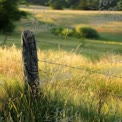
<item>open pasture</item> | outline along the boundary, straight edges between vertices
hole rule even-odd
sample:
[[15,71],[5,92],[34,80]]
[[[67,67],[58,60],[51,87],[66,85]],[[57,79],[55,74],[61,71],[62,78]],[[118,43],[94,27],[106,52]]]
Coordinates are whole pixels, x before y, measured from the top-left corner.
[[[76,122],[122,122],[122,35],[122,13],[118,12],[78,11],[65,10],[61,11],[51,10],[46,8],[33,6],[25,7],[20,5],[20,9],[31,12],[27,19],[23,19],[19,22],[16,23],[17,27],[14,33],[8,36],[8,39],[5,46],[0,46],[0,120],[7,122],[11,121],[24,122],[42,122],[46,121],[55,122],[63,122],[67,121]],[[23,83],[24,85],[23,78],[22,66],[21,51],[21,31],[24,29],[30,29],[30,27],[35,34],[36,39],[38,48],[39,68],[39,73],[41,81],[40,87],[41,89],[41,94],[39,97],[38,101],[32,100],[30,96],[24,94]],[[57,27],[62,26],[73,27],[79,25],[95,28],[100,34],[101,38],[97,40],[85,39],[86,38],[79,39],[71,38],[67,36],[57,36],[52,34],[48,26],[54,23]],[[34,29],[38,22],[42,25],[47,25],[46,29],[42,28],[38,28]],[[3,36],[0,36],[0,40],[2,43]],[[48,62],[52,62],[56,64],[53,64]],[[48,63],[44,62],[46,60]]]

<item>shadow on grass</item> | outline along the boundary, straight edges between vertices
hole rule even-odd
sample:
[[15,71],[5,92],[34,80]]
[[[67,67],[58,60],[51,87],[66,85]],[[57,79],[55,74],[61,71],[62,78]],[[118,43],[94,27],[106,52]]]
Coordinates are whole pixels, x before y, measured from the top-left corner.
[[83,122],[113,122],[118,118],[114,115],[110,115],[106,116],[101,114],[102,115],[98,115],[96,111],[90,108],[87,108],[87,106],[79,106],[72,104],[73,103],[69,100],[66,104],[66,100],[62,98],[61,98],[60,94],[56,93],[54,97],[52,98],[51,94],[49,92],[45,93],[42,88],[42,90],[40,90],[40,94],[36,97],[32,97],[32,96],[29,91],[28,92],[27,90],[25,95],[25,90],[19,85],[13,85],[15,86],[11,86],[4,88],[6,92],[6,99],[3,99],[2,102],[2,107],[0,113],[0,119],[5,122],[13,121],[14,122],[63,122],[61,121],[72,122],[76,121]]

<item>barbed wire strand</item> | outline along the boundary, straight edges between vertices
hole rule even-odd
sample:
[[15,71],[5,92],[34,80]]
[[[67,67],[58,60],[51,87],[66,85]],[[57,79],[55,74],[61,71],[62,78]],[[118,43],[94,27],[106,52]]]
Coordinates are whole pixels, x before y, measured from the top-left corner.
[[[46,61],[46,60],[38,60],[39,62],[48,63],[48,64],[58,65],[58,66],[68,67],[68,68],[76,69],[76,70],[82,70],[82,71],[84,70],[90,72],[90,73],[96,73],[96,74],[105,75],[109,77],[122,78],[122,76],[112,75],[112,73],[104,73],[100,71],[96,71],[96,70],[90,70],[88,68],[81,68],[81,67],[70,66],[66,64],[55,63],[56,62]],[[44,71],[43,72],[48,73]],[[42,70],[41,71],[42,71]]]
[[39,71],[44,72],[42,73],[50,75],[50,73],[47,73],[49,72],[42,70],[39,66]]

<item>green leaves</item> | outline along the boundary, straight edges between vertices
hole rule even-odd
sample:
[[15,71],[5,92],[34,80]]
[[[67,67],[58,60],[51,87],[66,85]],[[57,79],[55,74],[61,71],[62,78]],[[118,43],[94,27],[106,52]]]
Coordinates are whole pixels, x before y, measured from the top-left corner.
[[20,11],[18,8],[18,4],[19,0],[0,0],[0,32],[4,33],[8,32],[12,32],[13,31],[15,26],[14,23],[16,21],[20,20],[21,17],[25,17],[27,15],[24,11]]

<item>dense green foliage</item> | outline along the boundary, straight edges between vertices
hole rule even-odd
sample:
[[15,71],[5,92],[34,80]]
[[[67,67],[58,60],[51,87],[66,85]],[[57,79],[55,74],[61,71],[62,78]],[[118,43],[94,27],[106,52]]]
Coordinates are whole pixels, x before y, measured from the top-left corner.
[[9,32],[9,33],[13,31],[15,26],[15,21],[21,20],[20,19],[21,17],[26,16],[26,13],[24,11],[20,11],[18,8],[18,4],[19,0],[0,0],[0,32],[5,33]]
[[107,10],[105,9],[110,10],[121,10],[120,6],[121,2],[121,0],[104,0],[106,1],[98,0],[25,0],[29,3],[33,4],[48,5],[54,9],[61,9],[66,8],[86,10]]
[[57,0],[59,1],[55,0],[49,0],[49,5],[54,9],[63,9],[65,7],[66,3],[64,0]]
[[121,10],[122,12],[122,1],[120,0],[117,4],[118,10]]
[[78,26],[76,29],[77,32],[81,37],[93,39],[97,39],[99,36],[98,32],[96,30],[89,27],[82,27]]
[[81,38],[82,40],[82,38],[97,39],[99,38],[99,34],[98,33],[95,29],[88,27],[76,26],[78,27],[74,28],[60,27],[54,28],[51,30],[53,34],[63,36],[65,36],[77,38]]

